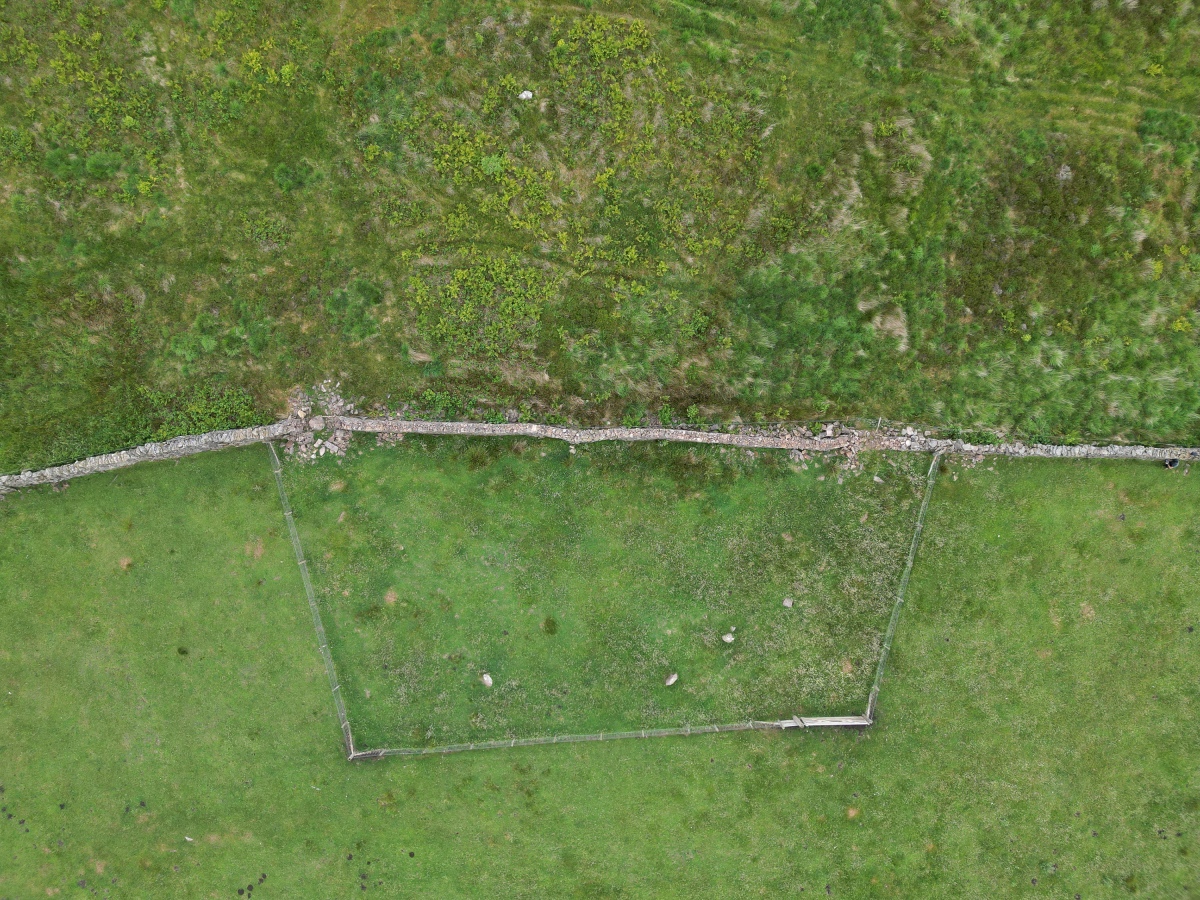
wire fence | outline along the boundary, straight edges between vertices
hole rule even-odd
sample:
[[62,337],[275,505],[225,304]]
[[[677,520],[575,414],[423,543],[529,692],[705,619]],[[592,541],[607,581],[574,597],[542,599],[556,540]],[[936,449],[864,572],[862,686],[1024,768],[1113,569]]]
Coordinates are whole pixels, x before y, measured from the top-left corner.
[[292,543],[300,570],[317,637],[319,650],[323,659],[348,757],[355,758],[351,729],[322,621],[299,536],[284,485],[281,464],[273,444],[267,441],[280,498]]
[[895,632],[897,627],[907,588],[915,560],[941,457],[941,453],[934,453],[928,473],[924,495],[912,541],[898,588],[897,596],[885,634],[875,676],[868,699],[865,715],[866,720],[873,721],[875,708]]
[[782,730],[793,725],[788,721],[751,721],[739,723],[617,732],[607,732],[592,734],[576,734],[488,741],[417,748],[392,748],[357,752],[350,757],[354,760],[379,759],[391,756],[423,756],[442,755],[479,750],[498,749],[544,745],[661,737],[685,736],[757,730],[766,731]]
[[898,588],[897,597],[883,640],[880,657],[864,716],[812,717],[777,720],[750,720],[743,722],[666,728],[504,739],[426,747],[384,748],[360,751],[355,749],[350,725],[297,528],[284,484],[281,463],[273,444],[267,441],[282,507],[304,586],[344,741],[348,759],[352,761],[378,760],[387,757],[411,757],[444,755],[480,750],[660,737],[675,737],[749,731],[773,731],[824,726],[859,727],[872,725],[875,706],[920,540],[935,481],[941,453],[933,455],[912,541]]

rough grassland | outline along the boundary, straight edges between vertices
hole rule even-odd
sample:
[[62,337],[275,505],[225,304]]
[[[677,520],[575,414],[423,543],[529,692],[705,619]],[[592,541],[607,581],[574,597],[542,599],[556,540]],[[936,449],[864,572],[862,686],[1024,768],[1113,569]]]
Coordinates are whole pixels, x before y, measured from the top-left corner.
[[722,448],[601,444],[575,448],[553,441],[432,438],[407,440],[392,449],[287,466],[288,487],[359,748],[421,746],[507,738],[670,727],[862,711],[924,489],[926,457],[871,455],[862,474],[843,478],[828,461],[792,462],[785,451],[751,452]]
[[253,882],[255,897],[759,897],[924,897],[1196,897],[1200,799],[1197,698],[1200,610],[1195,579],[1200,479],[1137,465],[1016,462],[940,480],[876,725],[867,735],[757,734],[577,745],[356,765],[345,763],[305,604],[261,449],[254,448],[74,482],[68,492],[30,491],[0,505],[0,897],[232,897]]
[[361,403],[481,419],[516,414],[541,421],[889,418],[967,429],[993,425],[1026,437],[1195,443],[1200,437],[1200,130],[1200,7],[1188,0],[702,0],[624,0],[576,5],[518,0],[3,0],[0,24],[0,385],[0,471],[34,468],[178,433],[275,416],[290,389],[334,377]]

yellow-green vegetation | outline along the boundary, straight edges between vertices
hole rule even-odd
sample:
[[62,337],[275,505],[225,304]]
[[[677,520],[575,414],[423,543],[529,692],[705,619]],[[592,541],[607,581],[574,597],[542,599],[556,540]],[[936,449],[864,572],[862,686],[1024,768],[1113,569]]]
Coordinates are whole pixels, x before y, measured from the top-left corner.
[[588,3],[581,7],[468,0],[320,3],[310,0],[3,0],[0,24],[0,470],[14,470],[116,448],[181,428],[142,388],[234,423],[222,406],[190,396],[198,383],[260,420],[280,413],[287,389],[334,376],[368,407],[413,404],[424,412],[589,423],[679,416],[705,421],[881,416],[967,429],[996,426],[1028,437],[1199,440],[1197,101],[1200,96],[1200,12],[1189,3],[850,0]]
[[961,470],[951,462],[939,478],[880,704],[880,721],[864,734],[762,733],[560,746],[347,764],[312,626],[264,449],[249,448],[75,480],[66,491],[30,490],[0,504],[0,897],[171,896],[265,897],[744,896],[888,897],[1189,896],[1198,890],[1200,606],[1197,584],[1200,480],[1156,466],[1108,462],[1016,461]]
[[287,490],[304,546],[358,749],[433,746],[499,739],[619,731],[862,712],[916,521],[929,460],[915,454],[867,457],[863,471],[844,474],[828,461],[793,462],[784,451],[750,452],[735,448],[594,444],[569,450],[562,442],[412,437],[393,448],[287,465]]

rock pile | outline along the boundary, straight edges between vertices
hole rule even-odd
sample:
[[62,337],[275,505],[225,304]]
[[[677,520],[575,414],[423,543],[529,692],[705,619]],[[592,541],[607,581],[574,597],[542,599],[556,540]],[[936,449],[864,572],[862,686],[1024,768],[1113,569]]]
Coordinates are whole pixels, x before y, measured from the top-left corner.
[[[304,392],[297,389],[289,398],[289,415],[302,423],[305,427],[284,443],[284,452],[303,459],[314,460],[329,453],[338,456],[344,456],[352,438],[352,432],[348,429],[338,427],[339,417],[357,415],[358,409],[355,403],[344,398],[338,392],[341,385],[329,379],[313,387],[314,399]],[[321,436],[317,434],[332,425],[332,435]],[[313,415],[314,404],[321,411],[321,415]]]

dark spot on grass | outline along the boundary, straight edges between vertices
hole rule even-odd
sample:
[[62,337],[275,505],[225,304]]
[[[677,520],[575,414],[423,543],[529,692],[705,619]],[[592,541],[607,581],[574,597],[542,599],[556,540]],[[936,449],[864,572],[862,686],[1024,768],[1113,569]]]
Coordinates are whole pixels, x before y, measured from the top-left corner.
[[554,617],[548,615],[542,623],[542,628],[547,634],[552,636],[556,634],[558,630],[558,624]]
[[182,646],[177,648],[177,653],[182,656],[187,656],[189,652],[187,648]]
[[64,810],[66,805],[65,803],[60,803],[59,806],[60,810]]
[[239,896],[243,896],[245,894],[245,890],[241,888],[239,888],[238,890],[237,888],[237,893]]
[[353,854],[348,854],[346,858],[348,859],[346,860],[352,860],[353,858]]
[[373,621],[381,617],[384,611],[382,606],[378,604],[373,604],[355,613],[355,618],[361,621]]

